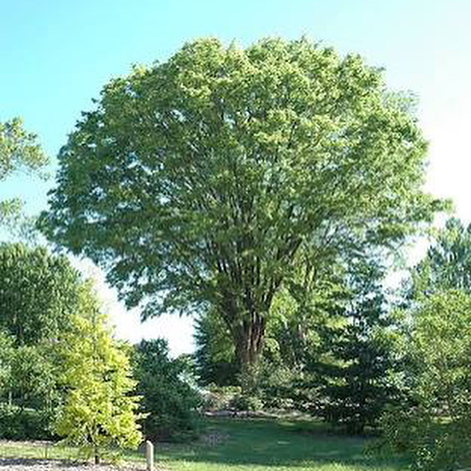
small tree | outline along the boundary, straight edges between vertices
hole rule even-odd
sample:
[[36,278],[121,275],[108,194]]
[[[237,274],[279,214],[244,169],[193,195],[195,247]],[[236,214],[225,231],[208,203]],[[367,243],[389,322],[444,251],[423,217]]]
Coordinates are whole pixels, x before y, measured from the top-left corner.
[[184,358],[170,359],[167,342],[163,339],[157,339],[148,341],[144,340],[136,347],[134,359],[135,376],[138,381],[137,391],[143,396],[142,407],[147,416],[144,422],[144,429],[146,436],[177,440],[182,440],[195,437],[198,426],[197,408],[201,402],[200,394],[183,379],[189,368]]
[[127,353],[113,338],[107,323],[107,318],[99,311],[96,301],[88,288],[84,288],[83,295],[86,301],[82,305],[84,309],[74,317],[74,329],[64,347],[64,375],[65,385],[69,388],[64,408],[58,420],[56,428],[57,433],[65,437],[66,441],[78,446],[86,456],[93,456],[96,464],[100,462],[104,449],[114,445],[119,449],[127,447],[136,448],[143,439],[137,421],[138,397],[130,395],[137,383],[131,378],[130,362]]
[[321,413],[327,421],[335,425],[345,426],[350,433],[362,433],[366,426],[375,426],[387,404],[393,402],[399,391],[393,380],[398,368],[392,350],[392,319],[386,312],[386,299],[381,284],[382,269],[375,263],[362,258],[358,261],[350,260],[352,273],[347,276],[346,287],[350,291],[349,298],[344,308],[338,311],[344,322],[323,327],[322,333],[326,355],[318,367],[322,383],[321,394],[323,398]]
[[413,470],[430,471],[468,469],[471,465],[471,454],[469,443],[471,432],[471,296],[456,290],[446,290],[436,293],[427,298],[423,297],[414,312],[405,348],[410,359],[409,372],[414,381],[412,391],[415,407],[403,407],[393,409],[383,416],[384,443],[401,452],[407,451],[413,456]]

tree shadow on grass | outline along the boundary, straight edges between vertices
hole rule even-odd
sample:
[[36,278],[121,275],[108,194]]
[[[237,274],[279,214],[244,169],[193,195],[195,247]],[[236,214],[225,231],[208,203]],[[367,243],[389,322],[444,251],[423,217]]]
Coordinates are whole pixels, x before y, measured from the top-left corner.
[[371,441],[367,438],[353,437],[334,433],[322,425],[311,422],[304,423],[295,421],[283,420],[239,419],[219,419],[209,421],[208,433],[218,433],[226,438],[211,445],[203,440],[193,445],[180,446],[168,445],[159,451],[171,461],[176,461],[236,466],[282,466],[295,468],[304,467],[311,469],[317,466],[338,465],[350,466],[367,471],[371,469],[404,470],[408,462],[403,459],[387,459],[369,456],[364,451],[364,446]]
[[19,467],[23,468],[36,467],[50,467],[53,463],[55,468],[64,468],[77,467],[77,463],[71,462],[73,461],[50,459],[26,458],[0,458],[0,468],[3,467],[12,468]]

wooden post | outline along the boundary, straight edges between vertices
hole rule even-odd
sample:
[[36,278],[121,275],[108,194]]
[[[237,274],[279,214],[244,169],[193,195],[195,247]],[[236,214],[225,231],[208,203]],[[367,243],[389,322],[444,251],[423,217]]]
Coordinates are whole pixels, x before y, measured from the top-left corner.
[[147,471],[153,471],[154,459],[154,449],[153,445],[150,441],[146,441],[146,447],[145,451],[146,459],[146,467]]

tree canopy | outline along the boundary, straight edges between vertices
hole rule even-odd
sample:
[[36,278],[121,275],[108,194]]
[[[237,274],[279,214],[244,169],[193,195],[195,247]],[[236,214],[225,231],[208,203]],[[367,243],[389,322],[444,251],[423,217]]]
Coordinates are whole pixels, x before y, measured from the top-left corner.
[[412,297],[429,296],[436,291],[455,289],[471,293],[471,224],[467,226],[456,218],[449,218],[443,228],[439,230],[427,251],[426,255],[414,269],[412,273]]
[[80,300],[80,293],[82,281],[79,274],[71,265],[67,258],[63,256],[52,255],[44,248],[29,248],[22,244],[0,244],[0,278],[2,282],[0,286],[0,327],[14,338],[16,345],[33,345],[45,339],[49,340],[54,339],[70,325],[70,320]]
[[[0,182],[6,179],[17,172],[38,171],[47,164],[48,160],[38,143],[36,135],[25,130],[21,119],[15,118],[5,122],[0,122]],[[0,202],[0,222],[7,221],[17,214],[21,206],[21,202],[16,199],[9,199]]]
[[381,70],[365,64],[358,55],[339,56],[334,50],[304,40],[265,39],[243,49],[233,44],[225,48],[217,39],[202,39],[187,44],[167,61],[148,67],[136,67],[130,75],[113,80],[104,88],[94,110],[85,113],[60,152],[57,185],[50,195],[50,208],[42,217],[42,226],[50,238],[78,254],[84,254],[108,269],[108,279],[130,306],[141,304],[144,317],[170,311],[185,312],[215,308],[230,330],[239,360],[245,365],[255,363],[263,348],[267,319],[275,295],[302,266],[306,277],[315,277],[317,263],[360,244],[395,244],[431,217],[440,204],[423,191],[427,146],[413,113],[413,99],[387,90]]

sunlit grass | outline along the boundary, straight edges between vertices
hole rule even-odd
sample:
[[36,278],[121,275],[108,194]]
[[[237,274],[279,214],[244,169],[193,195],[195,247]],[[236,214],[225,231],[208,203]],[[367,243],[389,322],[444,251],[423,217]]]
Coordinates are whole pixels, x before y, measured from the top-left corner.
[[[250,419],[226,419],[208,419],[205,433],[206,439],[188,444],[155,444],[155,458],[159,467],[173,471],[286,471],[290,470],[303,471],[311,470],[328,471],[397,471],[407,469],[407,462],[403,459],[383,459],[367,456],[363,451],[368,439],[336,434],[314,421]],[[27,442],[0,442],[0,456],[9,457],[44,458],[46,454],[46,446],[44,442],[31,443]],[[48,445],[47,450],[48,457],[54,459],[77,459],[77,449],[56,445]],[[124,459],[129,462],[144,461],[143,451],[133,451],[124,453]]]

